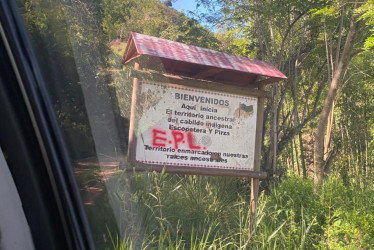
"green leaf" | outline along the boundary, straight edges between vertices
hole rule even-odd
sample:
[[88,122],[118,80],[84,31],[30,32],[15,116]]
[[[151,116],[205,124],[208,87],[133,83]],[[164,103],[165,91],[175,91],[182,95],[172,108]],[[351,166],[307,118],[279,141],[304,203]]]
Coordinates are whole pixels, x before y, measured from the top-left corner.
[[282,223],[268,238],[267,241],[268,242],[276,236],[277,234],[285,224],[287,221],[286,221]]

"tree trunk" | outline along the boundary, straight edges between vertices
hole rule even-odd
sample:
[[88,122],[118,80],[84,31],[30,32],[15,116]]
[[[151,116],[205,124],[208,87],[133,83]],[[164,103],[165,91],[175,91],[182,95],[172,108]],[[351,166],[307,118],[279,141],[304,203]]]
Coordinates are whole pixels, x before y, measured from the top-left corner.
[[346,69],[351,58],[351,53],[353,49],[354,40],[356,32],[356,18],[352,17],[348,33],[341,57],[335,71],[334,71],[328,92],[324,102],[323,108],[320,117],[315,134],[314,151],[314,172],[315,176],[314,180],[316,189],[321,186],[323,181],[324,175],[324,137],[328,120],[328,117],[332,109],[333,103],[335,99],[339,83]]
[[[332,110],[331,110],[328,118],[326,136],[325,134],[324,155],[325,162],[327,158],[329,153],[329,148],[331,139],[332,127],[333,123],[335,106],[336,101],[335,99],[332,105]],[[340,56],[341,49],[340,48],[342,39],[343,21],[343,16],[344,5],[343,5],[340,11],[340,15],[339,32],[338,40],[336,48],[335,58],[335,62],[333,62],[332,57],[332,49],[329,51],[331,51],[330,55],[331,59],[330,58],[331,64],[331,71],[334,72],[334,65],[338,65]],[[327,47],[327,42],[326,33],[325,31],[325,39],[326,45]],[[327,50],[327,56],[328,54],[328,48]],[[330,74],[329,76],[329,81],[330,79]],[[344,1],[341,2],[344,3]]]
[[302,137],[302,133],[300,130],[299,135],[299,142],[300,152],[300,156],[302,167],[302,171],[304,181],[306,178],[307,180],[307,171],[305,161],[304,153],[304,149]]
[[272,101],[271,105],[272,105],[271,113],[270,134],[270,146],[268,158],[265,163],[265,169],[267,173],[269,178],[271,179],[275,173],[276,167],[278,137],[277,134],[277,114],[279,89],[278,88],[278,83],[275,83],[273,86]]
[[273,118],[272,125],[272,142],[271,142],[273,154],[272,155],[273,159],[272,160],[272,169],[273,175],[276,171],[277,157],[278,135],[278,116],[277,118],[278,110],[278,98],[279,92],[278,83],[275,83],[274,86],[275,90],[274,91],[274,98],[273,115],[272,120]]
[[335,100],[332,105],[332,107],[330,113],[328,117],[326,133],[325,137],[324,148],[324,159],[326,162],[327,157],[329,153],[329,147],[331,139],[332,129],[334,116],[335,104]]

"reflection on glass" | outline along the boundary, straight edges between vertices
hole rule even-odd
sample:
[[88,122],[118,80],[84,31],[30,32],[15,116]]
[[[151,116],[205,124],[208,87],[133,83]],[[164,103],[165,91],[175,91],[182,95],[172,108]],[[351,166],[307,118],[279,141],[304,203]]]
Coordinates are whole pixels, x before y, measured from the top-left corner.
[[[172,5],[183,1],[133,0],[16,0],[40,63],[56,113],[68,147],[97,248],[141,249],[148,248],[204,249],[208,248],[231,249],[340,248],[351,246],[355,249],[370,248],[373,244],[374,225],[372,172],[373,164],[373,90],[372,15],[372,2],[322,1],[292,1],[284,0],[262,1],[250,0],[240,1],[206,0],[187,1],[199,7],[192,19],[174,9]],[[270,62],[287,74],[288,80],[271,86],[264,114],[263,138],[261,167],[270,176],[262,185],[257,219],[252,221],[252,232],[248,231],[251,212],[249,179],[128,171],[128,146],[133,88],[134,63],[122,65],[128,36],[133,32]],[[350,62],[342,75],[340,87],[327,131],[326,147],[322,150],[326,158],[326,173],[333,172],[322,190],[313,189],[314,134],[327,89],[339,63]],[[166,65],[165,60],[152,56],[139,59],[141,64],[161,73],[179,69],[181,76],[191,76],[190,71],[198,69],[199,65],[187,69],[172,63]],[[342,61],[345,38],[354,25],[359,25],[349,59]],[[242,117],[255,115],[256,104],[239,102],[232,116]],[[212,143],[208,137],[190,138],[190,145],[196,146],[200,140],[206,147]],[[223,146],[234,147],[235,142],[229,137],[221,142]],[[215,23],[213,30],[203,27],[196,19],[204,23]],[[201,72],[196,78],[203,79],[213,72]],[[237,72],[223,75],[228,79],[238,76]],[[252,80],[243,77],[241,82]],[[160,76],[151,72],[155,78]]]

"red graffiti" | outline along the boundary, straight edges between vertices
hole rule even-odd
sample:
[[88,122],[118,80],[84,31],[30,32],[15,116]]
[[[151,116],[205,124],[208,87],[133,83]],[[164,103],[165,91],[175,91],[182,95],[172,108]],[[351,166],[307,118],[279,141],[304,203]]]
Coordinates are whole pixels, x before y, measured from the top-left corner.
[[174,139],[174,146],[175,144],[174,148],[176,149],[180,148],[178,146],[179,143],[183,141],[184,136],[183,133],[175,130],[170,131],[172,132],[172,135]]
[[159,136],[159,134],[164,135],[166,135],[166,132],[161,130],[153,129],[152,132],[152,145],[155,147],[165,147],[166,145],[165,140],[166,142],[166,137],[163,137]]
[[194,140],[192,132],[188,132],[187,134],[187,138],[188,144],[190,149],[199,150],[201,149],[201,147],[196,145],[194,145]]
[[[179,131],[175,130],[172,130],[171,133],[172,138],[168,138],[167,135],[166,131],[156,129],[152,129],[152,146],[157,147],[166,147],[166,141],[170,144],[174,144],[172,148],[177,149],[180,147],[180,144],[184,144],[187,140],[187,145],[189,149],[194,150],[200,150],[201,146],[196,145],[194,141],[194,136],[192,132],[183,133]],[[186,137],[186,141],[184,140]],[[206,147],[203,148],[206,149]]]

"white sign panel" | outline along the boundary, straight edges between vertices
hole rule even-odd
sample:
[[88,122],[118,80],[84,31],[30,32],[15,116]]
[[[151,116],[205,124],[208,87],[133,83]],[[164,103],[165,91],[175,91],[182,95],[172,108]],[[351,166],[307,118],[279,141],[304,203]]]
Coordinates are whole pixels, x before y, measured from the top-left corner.
[[253,170],[254,160],[255,140],[257,109],[257,98],[193,89],[185,87],[172,87],[153,83],[143,82],[141,86],[138,110],[139,116],[135,133],[137,138],[136,151],[136,161],[148,164],[230,169]]

